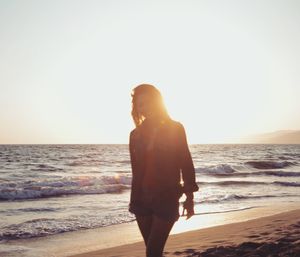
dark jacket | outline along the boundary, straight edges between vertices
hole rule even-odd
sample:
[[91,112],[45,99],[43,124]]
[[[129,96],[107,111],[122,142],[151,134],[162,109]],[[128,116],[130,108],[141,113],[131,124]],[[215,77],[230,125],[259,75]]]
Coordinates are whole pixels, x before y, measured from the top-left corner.
[[[195,180],[195,170],[190,152],[188,147],[186,135],[184,127],[180,122],[172,120],[161,122],[160,126],[157,132],[154,143],[155,176],[157,187],[161,192],[168,190],[171,191],[181,193],[193,192],[198,191],[199,188]],[[130,134],[129,143],[129,147],[132,171],[132,177],[130,201],[129,207],[140,200],[141,190],[141,185],[145,168],[145,162],[144,157],[145,149],[141,132],[145,128],[146,120],[142,125],[132,130]],[[183,185],[180,184],[181,178],[182,174]]]

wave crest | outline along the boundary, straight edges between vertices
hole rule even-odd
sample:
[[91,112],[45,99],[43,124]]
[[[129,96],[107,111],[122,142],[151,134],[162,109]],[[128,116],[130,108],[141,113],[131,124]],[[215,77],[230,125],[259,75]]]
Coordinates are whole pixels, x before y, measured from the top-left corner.
[[197,173],[214,174],[229,174],[234,173],[237,171],[229,165],[227,164],[217,164],[219,165],[214,165],[206,167],[200,167],[195,169],[196,174]]
[[118,175],[113,176],[91,177],[87,176],[79,177],[65,177],[60,180],[28,181],[21,183],[4,183],[0,185],[0,200],[10,200],[29,199],[49,197],[55,197],[64,195],[83,194],[95,194],[116,193],[121,193],[125,189],[130,188],[131,182],[131,177],[122,174],[122,175],[116,174]]
[[[205,198],[203,199],[198,200],[198,202],[195,198],[195,203],[199,204],[202,203],[210,204],[211,203],[218,203],[230,201],[246,200],[257,199],[270,198],[274,198],[283,197],[279,195],[249,195],[231,194],[227,194],[227,195],[220,196],[222,195],[217,195],[213,198],[210,197],[206,199]],[[293,197],[297,196],[298,197],[300,195],[285,195],[285,197]]]
[[283,186],[300,187],[300,183],[298,182],[290,182],[276,181],[272,182],[254,181],[235,181],[227,180],[229,181],[224,181],[206,182],[197,182],[198,185],[209,186],[213,185],[220,186],[225,186],[223,187],[230,186],[244,186],[263,185],[276,185]]
[[276,169],[288,167],[294,165],[295,165],[295,163],[288,161],[247,161],[249,162],[245,162],[245,164],[257,169]]

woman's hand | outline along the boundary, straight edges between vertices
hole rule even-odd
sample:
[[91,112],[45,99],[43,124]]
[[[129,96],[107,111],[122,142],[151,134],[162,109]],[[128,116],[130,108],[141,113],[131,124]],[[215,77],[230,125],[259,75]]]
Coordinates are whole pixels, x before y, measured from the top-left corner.
[[188,193],[190,194],[186,194],[186,199],[183,203],[183,208],[182,215],[183,217],[186,209],[187,212],[187,216],[186,220],[193,216],[195,214],[194,212],[194,208],[193,193]]

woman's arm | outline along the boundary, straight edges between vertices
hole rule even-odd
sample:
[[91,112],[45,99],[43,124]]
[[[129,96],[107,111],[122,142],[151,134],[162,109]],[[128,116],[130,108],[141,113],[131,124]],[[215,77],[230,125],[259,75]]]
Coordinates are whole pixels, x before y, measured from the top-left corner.
[[137,173],[138,166],[135,149],[136,145],[135,144],[135,138],[134,131],[131,131],[129,138],[129,149],[131,165],[132,172],[131,189],[129,207],[129,211],[133,212],[132,211],[132,208],[134,203],[138,198],[137,187],[138,189],[139,180],[138,171]]
[[180,122],[179,124],[179,158],[180,166],[182,174],[183,181],[184,183],[183,190],[187,197],[193,199],[193,192],[200,190],[195,180],[195,170],[192,158],[188,146],[187,139],[184,127]]
[[184,216],[185,211],[187,211],[187,219],[188,219],[194,215],[194,203],[193,199],[194,197],[193,192],[200,190],[195,180],[195,170],[193,162],[190,151],[189,150],[185,131],[184,127],[180,122],[179,125],[179,154],[180,166],[182,174],[183,182],[184,182],[183,191],[184,192],[186,196],[186,200],[184,201],[183,206],[182,216]]
[[133,137],[134,131],[133,129],[130,133],[129,142],[129,147],[130,159],[131,163],[132,173],[135,174],[136,170],[136,160],[135,155],[134,148]]

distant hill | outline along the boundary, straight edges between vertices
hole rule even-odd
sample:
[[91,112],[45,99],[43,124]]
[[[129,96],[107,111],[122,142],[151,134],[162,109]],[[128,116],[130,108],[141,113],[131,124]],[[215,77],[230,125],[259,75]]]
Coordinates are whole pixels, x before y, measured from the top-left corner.
[[258,134],[246,137],[247,138],[241,139],[242,143],[252,143],[273,144],[300,144],[300,130],[279,130],[281,131],[277,131],[268,133]]

